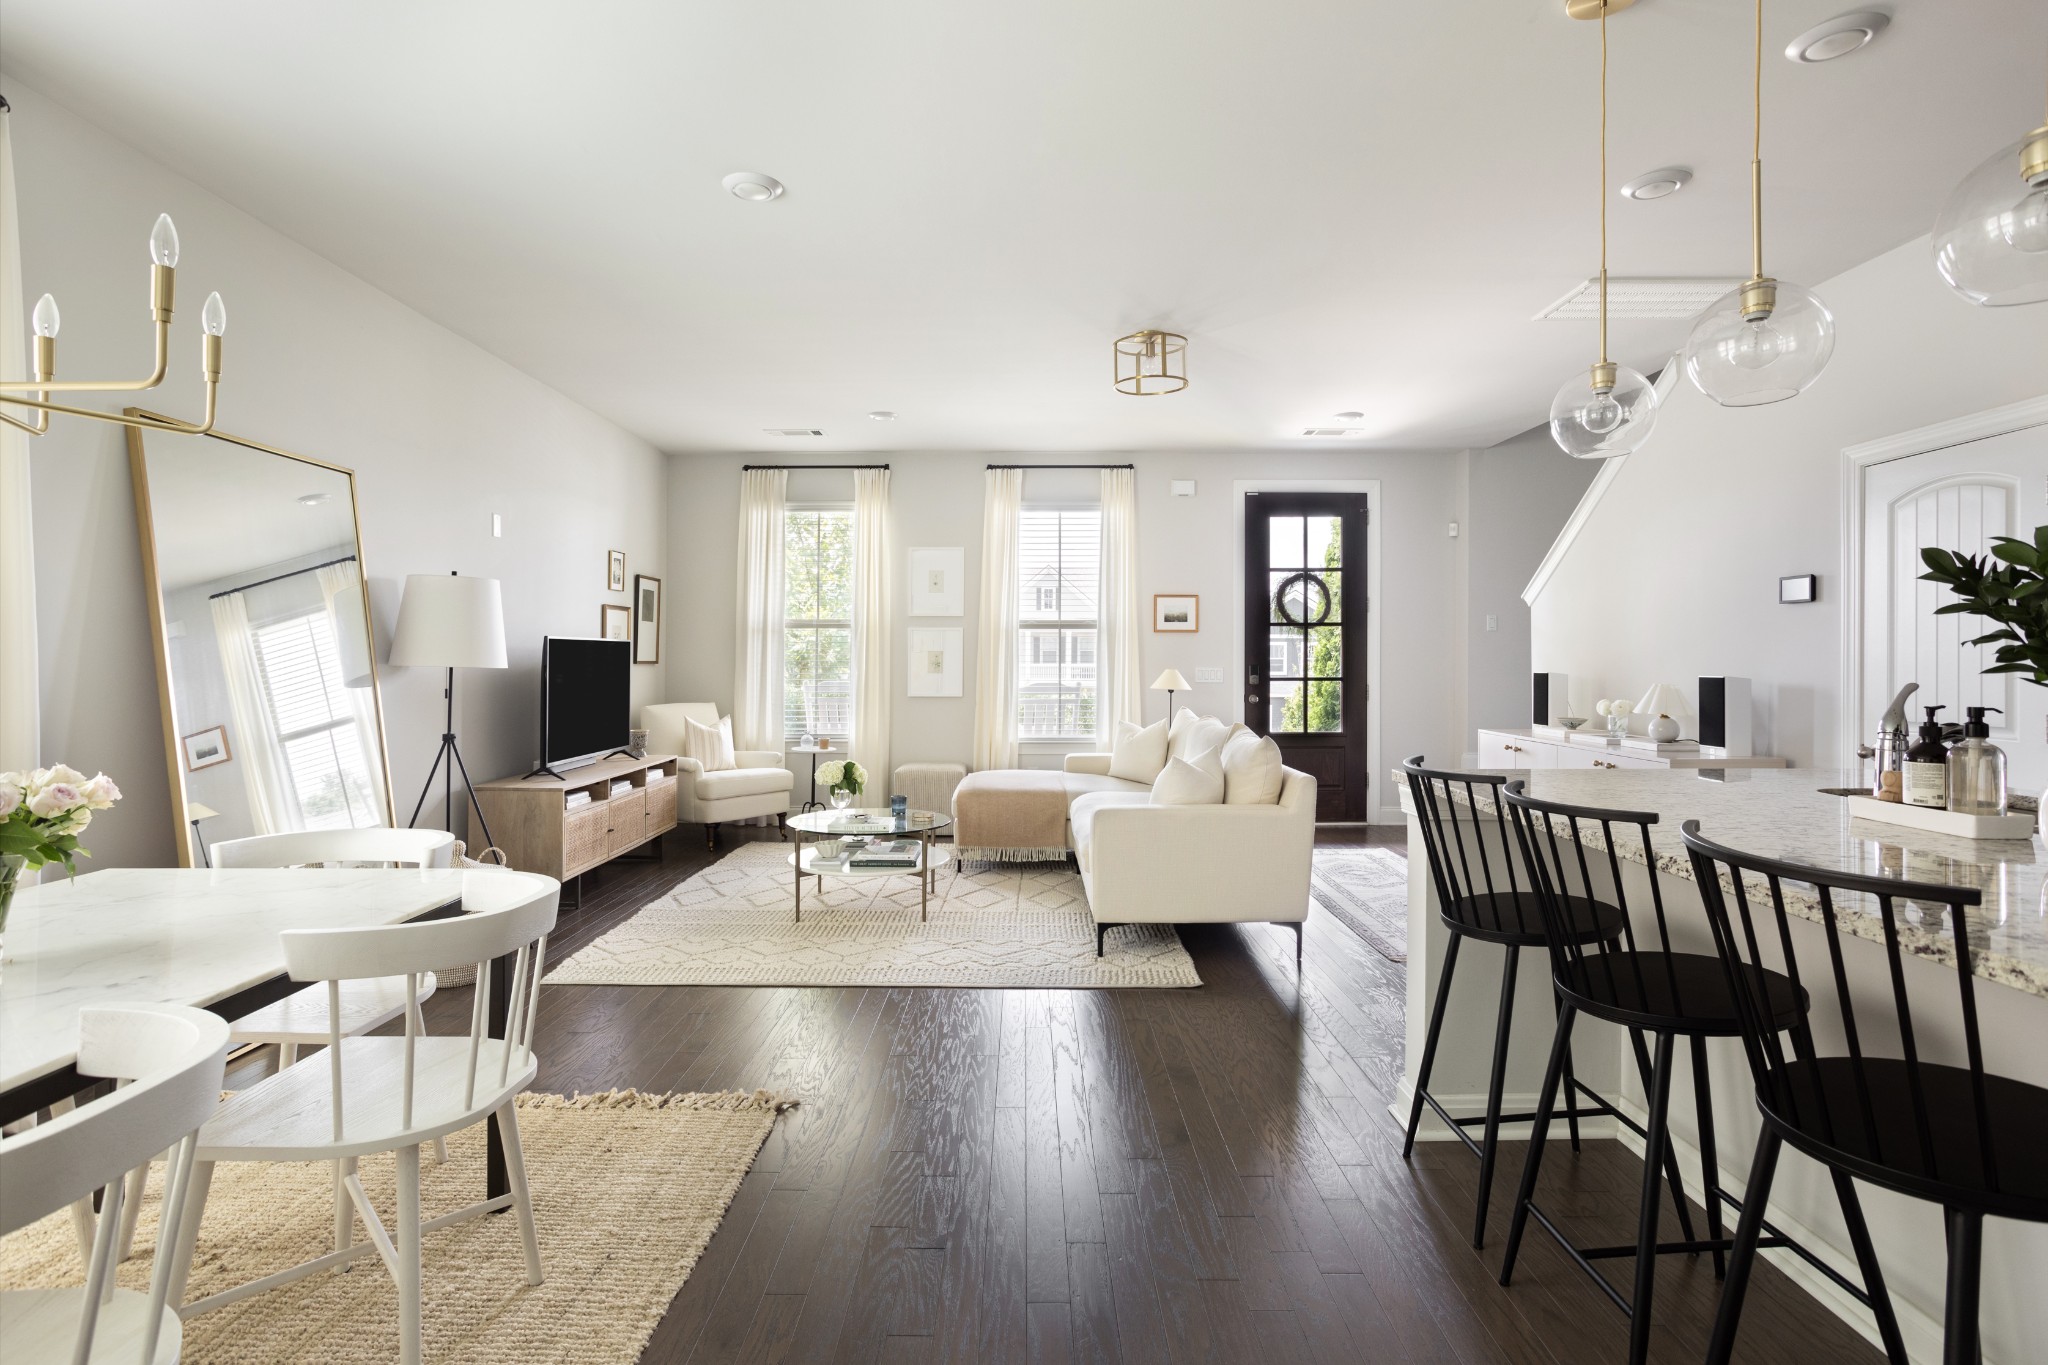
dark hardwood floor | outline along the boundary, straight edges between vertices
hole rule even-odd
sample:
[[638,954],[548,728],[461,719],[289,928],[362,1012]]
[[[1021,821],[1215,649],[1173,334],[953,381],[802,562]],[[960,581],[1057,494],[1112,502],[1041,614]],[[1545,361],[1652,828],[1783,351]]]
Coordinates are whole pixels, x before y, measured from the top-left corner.
[[[643,1355],[644,1362],[1260,1362],[1582,1363],[1623,1359],[1625,1319],[1535,1230],[1512,1289],[1494,1282],[1521,1148],[1504,1151],[1489,1250],[1475,1253],[1466,1240],[1477,1164],[1454,1143],[1425,1144],[1405,1163],[1387,1106],[1402,1068],[1404,967],[1384,960],[1328,915],[1308,923],[1304,979],[1295,979],[1292,933],[1263,925],[1182,930],[1205,985],[1195,990],[1119,991],[551,987],[543,993],[541,1090],[772,1088],[796,1096]],[[1876,1362],[1878,1352],[1768,1266],[1753,1283],[1739,1360]],[[1591,1142],[1576,1160],[1562,1150],[1545,1165],[1545,1201],[1579,1232],[1611,1242],[1632,1241],[1640,1165],[1615,1142]],[[693,826],[669,836],[666,861],[618,864],[587,882],[582,907],[564,912],[551,955],[572,952],[708,861]],[[1659,1268],[1654,1358],[1674,1363],[1700,1359],[1718,1292],[1706,1258],[1665,1257]],[[429,1006],[436,1028],[466,1027],[469,991],[443,990]],[[1322,843],[1399,841],[1399,831],[1325,830]]]

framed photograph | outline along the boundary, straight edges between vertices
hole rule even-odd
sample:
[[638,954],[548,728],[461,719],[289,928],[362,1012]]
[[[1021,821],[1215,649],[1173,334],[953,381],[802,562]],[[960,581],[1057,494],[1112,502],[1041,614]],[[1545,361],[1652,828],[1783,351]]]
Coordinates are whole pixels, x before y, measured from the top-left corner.
[[1154,633],[1198,632],[1199,628],[1199,599],[1198,595],[1154,594]]
[[610,550],[607,555],[607,590],[613,592],[625,592],[625,575],[626,559],[624,551]]
[[631,614],[628,607],[620,604],[601,604],[600,637],[606,640],[631,640]]
[[639,664],[655,664],[659,662],[662,579],[653,576],[635,575],[632,633],[634,663]]
[[963,629],[959,627],[921,627],[908,630],[908,650],[907,695],[914,697],[959,697],[963,695]]
[[232,756],[224,727],[216,726],[182,737],[181,741],[188,771],[196,771],[231,761]]
[[913,617],[958,617],[964,615],[964,551],[962,547],[930,548],[913,548],[909,551],[910,589],[908,614]]
[[1778,601],[1789,604],[1804,604],[1817,602],[1817,576],[1812,574],[1780,577]]

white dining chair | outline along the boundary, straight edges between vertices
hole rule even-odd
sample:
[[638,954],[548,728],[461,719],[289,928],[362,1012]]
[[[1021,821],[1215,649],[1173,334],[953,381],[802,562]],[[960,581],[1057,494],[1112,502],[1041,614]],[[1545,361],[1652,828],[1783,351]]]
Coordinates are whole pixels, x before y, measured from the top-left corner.
[[227,1023],[204,1011],[171,1005],[109,1005],[81,1009],[76,1069],[82,1076],[127,1082],[120,1089],[0,1142],[0,1236],[101,1191],[103,1201],[83,1287],[0,1292],[0,1359],[162,1365],[179,1359],[181,1322],[170,1302],[172,1260],[159,1257],[146,1294],[114,1286],[115,1235],[124,1199],[124,1175],[169,1150],[163,1205],[164,1228],[176,1229],[192,1186],[197,1131],[217,1106],[230,1039]]
[[[508,871],[465,872],[462,916],[393,926],[284,932],[280,937],[292,979],[322,983],[332,1002],[346,981],[397,975],[414,984],[428,971],[475,965],[478,975],[469,1031],[462,1035],[427,1036],[409,1011],[404,1036],[344,1036],[330,1025],[324,1068],[313,1058],[231,1096],[199,1135],[190,1193],[174,1248],[171,1295],[187,1318],[374,1252],[384,1261],[399,1289],[401,1365],[417,1365],[421,1358],[421,1238],[428,1231],[509,1206],[517,1212],[529,1285],[543,1280],[514,1100],[538,1072],[533,1040],[547,936],[555,924],[560,887],[553,879]],[[220,1162],[338,1162],[341,1173],[333,1252],[188,1304],[182,1300],[214,1170]],[[484,1122],[495,1114],[503,1140],[510,1192],[431,1219],[421,1219],[419,1145]],[[396,1153],[398,1218],[388,1230],[359,1183],[359,1158],[385,1152]],[[494,958],[515,953],[504,1038],[489,1037],[489,1001]],[[368,1242],[353,1243],[353,1214],[362,1216]]]

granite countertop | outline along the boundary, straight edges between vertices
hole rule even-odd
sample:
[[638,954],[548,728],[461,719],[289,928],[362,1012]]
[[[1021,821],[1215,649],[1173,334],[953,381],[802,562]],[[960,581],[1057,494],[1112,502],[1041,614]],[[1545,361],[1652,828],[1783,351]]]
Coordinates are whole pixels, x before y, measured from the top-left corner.
[[[1651,830],[1651,846],[1660,874],[1693,880],[1693,870],[1679,831],[1685,819],[1697,819],[1705,836],[1728,847],[1823,868],[1980,890],[1982,904],[1966,913],[1972,960],[1979,977],[2048,999],[2048,856],[2040,839],[1975,841],[1850,817],[1846,801],[1820,789],[1857,785],[1857,774],[1814,769],[1642,770],[1535,770],[1513,772],[1526,779],[1532,796],[1569,803],[1658,813],[1661,819]],[[1900,915],[1900,943],[1916,955],[1954,965],[1954,946],[1946,928],[1922,923],[1910,902]],[[1837,908],[1864,911],[1841,916],[1845,928],[1860,937],[1883,939],[1874,901],[1864,897],[1837,897]],[[1809,919],[1819,919],[1818,902],[1804,888],[1785,886],[1787,907]],[[1645,853],[1631,834],[1618,856],[1641,864]],[[1413,813],[1404,775],[1397,769],[1394,775],[1403,810]],[[1597,828],[1589,830],[1588,846],[1602,846]],[[1480,788],[1480,808],[1491,813],[1492,802]]]

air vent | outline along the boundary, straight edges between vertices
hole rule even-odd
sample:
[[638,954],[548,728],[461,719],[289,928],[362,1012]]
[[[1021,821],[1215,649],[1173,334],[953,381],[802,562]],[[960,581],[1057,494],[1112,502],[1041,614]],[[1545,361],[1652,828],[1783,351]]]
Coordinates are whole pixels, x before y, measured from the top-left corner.
[[822,437],[824,433],[819,429],[789,428],[775,429],[763,429],[766,434],[795,438]]
[[1362,429],[1346,427],[1314,427],[1301,430],[1301,435],[1305,437],[1336,438],[1359,436],[1363,434]]
[[[1611,319],[1636,320],[1692,319],[1741,281],[1729,278],[1610,277],[1608,285],[1608,311]],[[1598,319],[1598,278],[1589,279],[1536,315],[1533,320],[1590,321]]]

